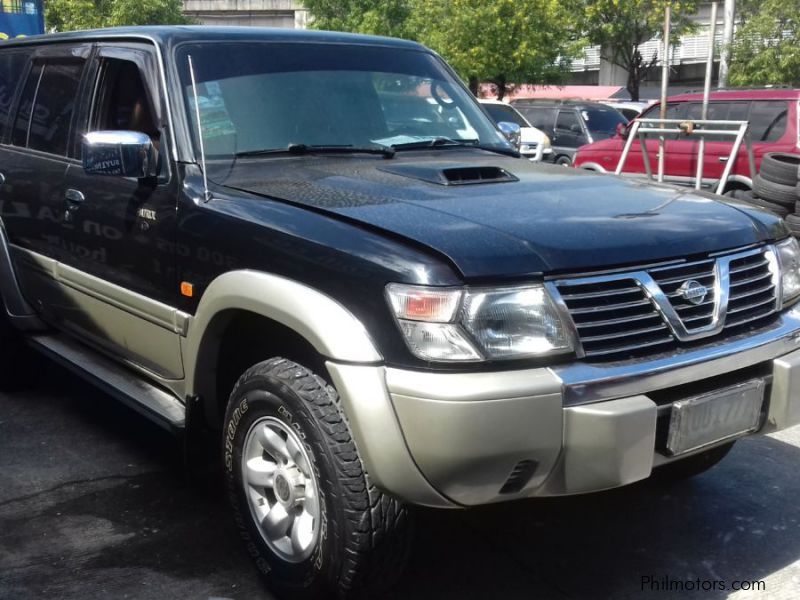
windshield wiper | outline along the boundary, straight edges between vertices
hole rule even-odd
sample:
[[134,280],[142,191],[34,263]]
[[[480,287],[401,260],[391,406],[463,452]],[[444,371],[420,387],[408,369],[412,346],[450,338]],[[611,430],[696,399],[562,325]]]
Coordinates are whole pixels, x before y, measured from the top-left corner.
[[255,150],[242,151],[235,154],[236,158],[247,157],[253,157],[277,154],[291,154],[295,155],[318,154],[326,153],[329,154],[342,154],[361,153],[382,155],[386,158],[390,158],[394,157],[395,151],[392,147],[377,145],[360,147],[351,145],[312,145],[297,143],[293,143],[284,148],[278,148]]
[[437,138],[394,144],[390,146],[396,150],[410,150],[437,147],[473,147],[480,141],[477,139],[455,139],[444,137],[436,137]]
[[438,137],[429,140],[425,140],[395,144],[390,147],[395,150],[400,151],[433,148],[474,148],[509,156],[518,157],[519,153],[516,150],[499,148],[480,144],[478,139],[453,139],[445,137]]

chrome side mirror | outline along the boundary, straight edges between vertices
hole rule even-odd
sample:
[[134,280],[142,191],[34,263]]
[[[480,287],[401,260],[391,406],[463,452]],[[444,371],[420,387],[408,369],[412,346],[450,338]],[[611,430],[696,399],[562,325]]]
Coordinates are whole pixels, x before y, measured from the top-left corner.
[[143,133],[135,131],[95,131],[84,135],[82,143],[82,163],[85,173],[92,175],[99,175],[129,177],[138,179],[158,176],[158,154],[149,136]]
[[520,126],[512,122],[502,121],[497,123],[497,127],[506,138],[514,147],[515,149],[519,150],[521,142],[521,130]]

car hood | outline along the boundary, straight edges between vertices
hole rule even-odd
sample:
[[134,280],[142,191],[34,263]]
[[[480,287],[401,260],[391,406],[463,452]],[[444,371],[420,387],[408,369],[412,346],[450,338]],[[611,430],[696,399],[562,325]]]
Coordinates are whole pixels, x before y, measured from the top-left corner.
[[[538,274],[583,271],[646,263],[737,248],[785,236],[783,222],[764,211],[673,186],[646,184],[564,167],[543,165],[472,149],[400,152],[392,159],[356,156],[313,156],[242,160],[229,172],[225,186],[296,204],[400,237],[446,256],[465,278],[480,280],[522,277]],[[484,182],[490,171],[509,174],[509,180],[489,183],[456,184],[447,177],[464,180],[481,172]]]

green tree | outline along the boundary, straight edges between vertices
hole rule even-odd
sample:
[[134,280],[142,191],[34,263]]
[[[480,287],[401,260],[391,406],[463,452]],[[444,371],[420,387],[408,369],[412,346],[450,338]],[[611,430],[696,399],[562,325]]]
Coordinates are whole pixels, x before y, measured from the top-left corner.
[[47,30],[66,31],[128,25],[183,24],[190,22],[182,13],[182,0],[48,0],[45,4],[45,21]]
[[414,38],[413,32],[408,30],[408,21],[417,0],[303,0],[303,4],[310,12],[313,18],[309,26],[318,29]]
[[800,85],[800,0],[750,0],[739,4],[737,17],[741,23],[736,31],[729,76],[729,83],[734,86],[746,86],[772,84]]
[[568,71],[570,60],[580,47],[576,42],[577,32],[570,0],[419,0],[410,18],[411,28],[422,42],[439,52],[470,85],[471,90],[476,93],[478,81],[487,81],[495,84],[498,98],[502,99],[513,83],[559,83]]
[[671,4],[671,36],[676,43],[680,35],[690,32],[696,28],[688,16],[697,11],[697,1],[690,0],[585,0],[585,8],[583,16],[583,28],[587,42],[601,46],[601,55],[605,60],[624,69],[628,74],[626,86],[632,100],[639,100],[639,90],[640,84],[657,64],[657,54],[646,58],[641,51],[641,45],[650,39],[663,39],[663,26],[666,6]]

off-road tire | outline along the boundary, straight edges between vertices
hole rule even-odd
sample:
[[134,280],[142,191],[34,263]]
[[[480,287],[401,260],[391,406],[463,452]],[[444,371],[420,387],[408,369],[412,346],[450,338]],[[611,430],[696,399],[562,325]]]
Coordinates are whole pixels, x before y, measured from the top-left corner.
[[713,467],[726,457],[734,445],[734,441],[712,448],[706,451],[659,467],[654,470],[653,478],[658,481],[663,482],[676,482],[691,478],[707,471]]
[[[307,368],[283,358],[273,358],[252,366],[240,377],[231,394],[224,421],[223,440],[223,466],[229,499],[235,519],[248,551],[270,586],[283,598],[376,598],[396,581],[407,559],[411,538],[410,516],[403,504],[376,489],[369,480],[333,387]],[[244,442],[250,428],[265,416],[277,419],[297,432],[309,457],[319,490],[320,533],[310,556],[301,562],[289,562],[270,549],[260,532],[261,528],[251,514],[241,462]]]
[[754,191],[757,196],[767,201],[785,206],[789,210],[793,210],[795,202],[797,201],[797,190],[795,185],[786,185],[773,182],[763,178],[761,174],[757,174],[754,180]]
[[796,237],[800,236],[800,215],[791,214],[786,216],[784,220],[787,227],[794,236]]
[[800,155],[780,152],[774,152],[763,155],[759,173],[763,179],[772,183],[793,187],[798,183],[798,168],[800,168]]
[[783,218],[790,214],[791,210],[784,205],[774,203],[759,197],[753,196],[747,199],[744,195],[737,197],[754,206],[767,209],[779,216]]

